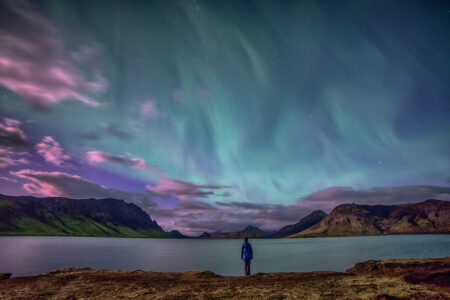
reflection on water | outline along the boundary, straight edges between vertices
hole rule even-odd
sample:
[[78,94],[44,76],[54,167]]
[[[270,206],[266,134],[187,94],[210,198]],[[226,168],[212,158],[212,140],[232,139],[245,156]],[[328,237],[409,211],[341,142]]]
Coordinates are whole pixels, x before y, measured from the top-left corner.
[[[72,267],[85,267],[118,270],[184,271],[188,270],[210,270],[221,275],[242,275],[243,268],[240,258],[240,250],[241,240],[198,240],[110,238],[75,237],[0,237],[0,273],[9,272],[16,276],[22,276],[36,274],[59,268]],[[323,270],[336,271],[344,271],[358,262],[373,259],[429,257],[442,257],[450,255],[450,235],[405,235],[397,236],[348,237],[334,238],[286,239],[254,239],[249,241],[253,244],[254,258],[252,265],[252,272],[302,272]]]

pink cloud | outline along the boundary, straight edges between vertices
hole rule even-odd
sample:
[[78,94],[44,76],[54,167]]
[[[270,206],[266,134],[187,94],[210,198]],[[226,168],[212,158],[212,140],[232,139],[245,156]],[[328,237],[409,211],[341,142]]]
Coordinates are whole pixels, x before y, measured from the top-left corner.
[[135,157],[131,157],[133,158],[130,158],[131,164],[133,168],[140,169],[149,169],[150,167],[146,162],[146,161],[140,158]]
[[[105,198],[109,197],[131,201],[136,196],[132,193],[111,189],[84,179],[80,176],[61,172],[48,172],[25,169],[15,172],[10,172],[10,174],[22,179],[31,181],[31,183],[24,183],[23,188],[29,193],[52,197],[66,197],[78,199],[87,198]],[[151,198],[146,202],[151,201]]]
[[90,152],[86,152],[86,157],[90,163],[96,164],[101,163],[107,161],[107,159],[104,152],[99,151],[88,151]]
[[67,161],[71,159],[71,156],[65,153],[65,152],[58,142],[54,140],[51,136],[45,136],[43,140],[35,146],[36,149],[41,156],[43,156],[46,161],[53,164],[57,166],[61,166]]
[[[0,42],[3,46],[0,50],[0,84],[20,95],[36,108],[44,108],[48,106],[65,100],[74,99],[93,106],[100,104],[88,95],[104,91],[108,84],[101,74],[98,63],[91,63],[98,60],[96,46],[92,46],[91,56],[97,55],[96,59],[90,59],[89,63],[85,63],[85,69],[90,71],[89,75],[85,74],[71,63],[56,30],[45,17],[34,11],[31,5],[25,1],[9,1],[0,17],[3,21],[0,31]],[[88,76],[91,80],[86,80]]]
[[20,178],[30,180],[34,183],[27,183],[23,184],[23,188],[29,193],[38,194],[45,196],[54,197],[64,196],[64,192],[55,184],[51,182],[46,181],[45,178],[49,179],[56,178],[66,178],[79,180],[81,177],[60,172],[42,172],[24,169],[16,172],[11,172],[11,174]]
[[3,176],[0,176],[1,181],[2,180],[16,183],[17,181],[17,180]]
[[147,164],[147,162],[141,158],[135,156],[130,153],[126,153],[126,155],[113,155],[105,152],[99,151],[87,151],[86,154],[86,158],[89,162],[93,164],[97,164],[107,162],[122,165],[130,166],[135,169],[150,170],[156,172],[161,172],[160,170]]
[[197,198],[203,198],[214,194],[212,190],[217,189],[228,188],[227,186],[207,185],[199,185],[189,182],[179,180],[175,179],[165,176],[161,176],[158,180],[156,186],[148,185],[146,187],[148,191],[155,194],[160,197],[166,198],[169,197],[173,197],[177,198],[181,200],[189,200]]

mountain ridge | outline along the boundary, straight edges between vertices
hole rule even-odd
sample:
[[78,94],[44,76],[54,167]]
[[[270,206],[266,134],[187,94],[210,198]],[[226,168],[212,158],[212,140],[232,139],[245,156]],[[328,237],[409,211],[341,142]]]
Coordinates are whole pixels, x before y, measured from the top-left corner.
[[314,237],[337,236],[354,236],[377,235],[402,234],[409,234],[450,233],[450,201],[430,199],[422,202],[392,205],[371,205],[343,204],[334,208],[330,214],[317,224],[299,233],[288,236],[291,237]]
[[92,198],[86,199],[73,199],[62,197],[49,197],[41,198],[29,196],[9,196],[0,194],[0,235],[39,235],[74,236],[102,236],[125,237],[180,237],[175,233],[167,233],[144,211],[134,203],[128,203],[123,200],[111,198],[97,199]]

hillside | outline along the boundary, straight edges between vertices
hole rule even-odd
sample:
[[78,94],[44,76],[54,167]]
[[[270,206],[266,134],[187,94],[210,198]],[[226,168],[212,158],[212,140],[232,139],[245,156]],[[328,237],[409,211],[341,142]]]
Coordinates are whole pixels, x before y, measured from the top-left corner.
[[428,200],[420,203],[396,205],[368,205],[346,204],[338,206],[327,216],[317,224],[297,234],[292,235],[288,237],[309,237],[332,236],[349,236],[372,235],[399,234],[417,234],[440,233],[450,233],[450,202],[439,200]]
[[73,199],[56,197],[40,198],[26,196],[20,197],[0,195],[0,235],[39,235],[62,236],[100,236],[123,237],[176,237],[178,234],[167,233],[140,208],[134,204],[113,198],[101,199]]
[[277,232],[269,236],[271,238],[280,238],[289,236],[300,232],[320,222],[327,214],[324,212],[320,210],[315,210],[310,214],[303,218],[298,222],[294,224],[290,225],[288,225],[282,228]]
[[247,226],[247,227],[240,231],[233,232],[223,237],[228,238],[238,239],[246,237],[251,238],[259,238],[266,237],[266,233],[262,230],[256,227],[252,226]]

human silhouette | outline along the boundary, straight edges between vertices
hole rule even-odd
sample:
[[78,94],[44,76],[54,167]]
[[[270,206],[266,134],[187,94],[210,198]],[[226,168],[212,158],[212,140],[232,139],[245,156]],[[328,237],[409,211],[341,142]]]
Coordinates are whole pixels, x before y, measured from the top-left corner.
[[242,244],[241,251],[241,258],[244,262],[244,268],[245,276],[249,276],[251,275],[250,266],[251,261],[253,257],[253,253],[251,244],[248,241],[248,237],[245,237],[244,239],[244,243]]

